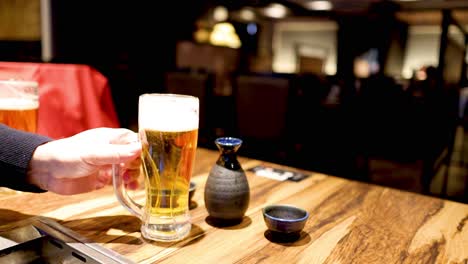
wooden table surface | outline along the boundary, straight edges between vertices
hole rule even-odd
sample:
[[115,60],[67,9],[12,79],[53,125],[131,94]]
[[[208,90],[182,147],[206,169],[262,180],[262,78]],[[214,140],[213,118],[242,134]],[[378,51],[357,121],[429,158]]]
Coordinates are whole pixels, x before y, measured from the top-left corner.
[[[138,263],[371,263],[468,263],[468,205],[388,188],[351,181],[346,179],[309,172],[311,176],[299,182],[273,180],[247,172],[251,192],[250,204],[242,223],[229,227],[217,227],[209,224],[203,198],[204,186],[209,170],[218,157],[218,152],[199,148],[193,179],[198,185],[194,198],[198,206],[191,210],[192,230],[188,239],[174,243],[154,242],[143,240],[139,231],[141,221],[127,212],[117,201],[110,186],[94,192],[71,196],[61,196],[51,193],[34,194],[30,193],[14,193],[0,195],[0,225],[36,216],[49,218],[85,237]],[[291,204],[304,208],[310,213],[310,217],[299,239],[292,242],[277,241],[271,238],[263,220],[261,210],[266,204]],[[264,162],[239,158],[245,170]],[[143,191],[137,191],[132,194],[137,199],[144,196]],[[264,163],[273,166],[279,165]]]

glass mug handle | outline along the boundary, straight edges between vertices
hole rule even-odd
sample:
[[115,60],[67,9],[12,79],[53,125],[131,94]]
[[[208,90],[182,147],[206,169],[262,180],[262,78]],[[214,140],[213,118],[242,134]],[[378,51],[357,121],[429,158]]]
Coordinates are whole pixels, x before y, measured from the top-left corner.
[[118,164],[113,164],[112,167],[113,182],[114,192],[117,198],[121,205],[125,208],[131,213],[141,219],[142,219],[142,211],[143,206],[135,202],[128,194],[126,190],[124,185],[123,180],[120,174],[120,165]]

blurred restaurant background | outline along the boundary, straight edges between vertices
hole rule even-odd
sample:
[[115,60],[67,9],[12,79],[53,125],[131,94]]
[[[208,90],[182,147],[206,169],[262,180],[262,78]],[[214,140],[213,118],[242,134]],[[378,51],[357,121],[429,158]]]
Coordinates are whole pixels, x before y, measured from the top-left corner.
[[[81,64],[90,66],[107,78],[120,126],[137,130],[138,95],[155,91],[197,95],[201,102],[199,146],[214,149],[214,139],[221,136],[234,136],[245,141],[239,151],[240,155],[347,178],[464,202],[468,201],[468,159],[465,140],[468,117],[467,47],[468,41],[468,1],[460,0],[381,1],[373,0],[346,1],[283,0],[273,1],[260,0],[135,1],[0,0],[0,61],[9,62],[56,64]],[[66,81],[62,88],[67,89]]]

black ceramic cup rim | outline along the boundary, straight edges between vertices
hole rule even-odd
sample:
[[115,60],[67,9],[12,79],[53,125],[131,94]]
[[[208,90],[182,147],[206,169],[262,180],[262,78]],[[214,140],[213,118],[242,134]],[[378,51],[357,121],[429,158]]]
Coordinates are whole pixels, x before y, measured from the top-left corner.
[[[262,210],[264,215],[270,219],[275,220],[273,221],[290,222],[300,222],[305,220],[308,219],[309,215],[308,211],[305,210],[301,208],[295,206],[283,204],[278,204],[280,205],[269,205],[263,208]],[[268,213],[271,209],[276,209],[274,208],[278,209],[285,208],[296,211],[303,215],[302,217],[298,218],[281,218],[273,216],[272,215]]]
[[195,190],[196,186],[196,183],[192,181],[190,182],[189,191],[191,191]]
[[215,140],[215,143],[226,146],[236,146],[242,144],[242,140],[238,138],[232,137],[220,137]]

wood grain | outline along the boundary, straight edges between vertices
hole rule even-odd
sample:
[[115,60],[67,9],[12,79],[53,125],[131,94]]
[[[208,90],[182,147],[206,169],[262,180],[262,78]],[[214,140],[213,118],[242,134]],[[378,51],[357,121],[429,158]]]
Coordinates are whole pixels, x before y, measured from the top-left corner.
[[[299,182],[286,181],[282,182],[269,179],[247,172],[251,193],[250,205],[241,224],[229,227],[215,227],[208,221],[203,199],[203,191],[208,173],[218,156],[218,152],[199,148],[193,179],[198,184],[194,197],[198,206],[191,211],[192,229],[189,237],[182,241],[171,243],[150,242],[142,238],[139,230],[141,221],[122,208],[115,198],[111,186],[89,193],[71,196],[61,196],[51,193],[35,194],[25,193],[10,195],[0,195],[0,226],[38,215],[48,217],[99,244],[115,251],[138,263],[349,263],[468,263],[468,205],[378,186],[351,181],[341,178],[310,172],[311,177]],[[302,207],[310,213],[310,217],[298,240],[293,241],[277,240],[266,229],[261,212],[262,207],[269,204],[290,204]],[[286,168],[279,165],[243,158],[239,158],[244,169],[263,164]],[[137,200],[144,198],[144,191],[140,190],[131,194]]]

